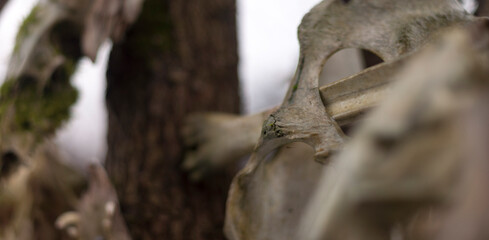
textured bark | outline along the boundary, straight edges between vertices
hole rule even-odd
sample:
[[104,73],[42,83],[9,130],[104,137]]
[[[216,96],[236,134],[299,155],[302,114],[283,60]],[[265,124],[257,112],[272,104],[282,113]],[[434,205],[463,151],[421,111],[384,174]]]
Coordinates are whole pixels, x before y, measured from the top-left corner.
[[108,151],[106,166],[118,193],[124,218],[134,239],[223,239],[222,229],[226,196],[230,180],[229,174],[219,176],[197,185],[189,182],[180,167],[183,155],[182,142],[179,132],[184,118],[189,112],[202,111],[238,112],[239,106],[237,70],[237,47],[235,17],[235,0],[214,0],[210,1],[198,0],[187,1],[167,0],[146,0],[143,6],[141,16],[126,36],[124,41],[114,45],[109,62],[107,77],[107,106],[109,114]]

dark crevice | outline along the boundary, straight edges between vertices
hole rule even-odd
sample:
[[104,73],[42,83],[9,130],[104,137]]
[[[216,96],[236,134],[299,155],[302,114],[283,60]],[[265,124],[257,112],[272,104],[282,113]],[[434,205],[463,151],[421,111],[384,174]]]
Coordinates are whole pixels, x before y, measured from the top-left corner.
[[0,177],[1,179],[5,179],[7,178],[13,173],[17,170],[20,165],[20,160],[17,155],[12,151],[8,151],[4,153],[3,153],[1,161],[0,170]]

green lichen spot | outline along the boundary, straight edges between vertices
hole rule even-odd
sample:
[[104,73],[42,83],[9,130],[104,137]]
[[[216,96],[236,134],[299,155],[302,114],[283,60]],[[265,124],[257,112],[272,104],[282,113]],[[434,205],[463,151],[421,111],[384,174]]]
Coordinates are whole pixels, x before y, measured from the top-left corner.
[[[41,139],[54,133],[70,116],[70,108],[76,101],[78,97],[78,93],[69,81],[71,75],[74,69],[71,62],[69,60],[68,63],[58,68],[53,74],[49,82],[44,86],[40,86],[38,80],[30,76],[23,76],[19,78],[6,81],[0,89],[0,121],[7,121],[11,122],[10,126],[14,127],[16,131],[27,132],[34,135],[35,139]],[[7,109],[11,109],[15,110],[13,119],[10,119],[4,114]]]
[[18,52],[22,43],[26,36],[28,36],[31,28],[32,28],[32,24],[33,25],[39,21],[39,9],[40,9],[38,5],[36,5],[32,10],[29,15],[25,18],[18,31],[15,43],[14,49],[14,53]]

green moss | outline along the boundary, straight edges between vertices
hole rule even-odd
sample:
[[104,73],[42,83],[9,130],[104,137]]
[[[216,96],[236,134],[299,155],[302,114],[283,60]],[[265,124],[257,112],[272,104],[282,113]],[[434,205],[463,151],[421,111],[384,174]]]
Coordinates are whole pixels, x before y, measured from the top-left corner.
[[15,111],[16,109],[15,124],[19,130],[26,131],[31,131],[35,134],[40,136],[52,134],[58,128],[70,117],[70,108],[76,101],[78,97],[78,91],[69,83],[69,77],[73,71],[71,66],[68,64],[59,69],[54,73],[52,78],[43,89],[39,89],[35,82],[24,84],[23,88],[17,93],[15,101]]
[[8,101],[10,96],[13,91],[15,84],[15,80],[13,79],[7,79],[2,85],[0,88],[0,119],[2,119],[2,117],[7,109],[11,101]]
[[24,38],[28,35],[32,25],[39,21],[38,16],[39,18],[39,5],[36,5],[31,11],[29,15],[26,17],[21,25],[17,34],[16,41],[15,39],[14,53],[19,51],[22,42]]
[[0,88],[0,99],[5,98],[8,96],[14,87],[15,83],[15,80],[13,79],[7,79],[2,85]]
[[[70,108],[76,101],[78,97],[78,91],[70,84],[69,79],[74,70],[74,65],[71,61],[55,71],[47,85],[42,88],[38,85],[39,81],[29,76],[24,76],[16,80],[8,80],[0,89],[1,93],[0,104],[0,114],[2,121],[11,121],[16,130],[23,132],[28,132],[34,135],[37,140],[51,134],[65,122],[70,116]],[[15,115],[14,119],[6,119],[2,116],[5,110],[13,106],[15,110]]]
[[[81,56],[80,32],[82,31],[80,27],[69,22],[62,22],[53,27],[46,37],[49,37],[49,42],[50,46],[42,46],[51,48],[57,53],[66,59],[62,66],[58,67],[52,74],[47,81],[42,81],[35,76],[24,73],[14,79],[10,79],[4,83],[0,89],[0,121],[5,121],[12,132],[32,135],[34,140],[40,141],[46,137],[51,135],[66,121],[70,118],[70,108],[76,101],[78,97],[78,91],[70,84],[70,79],[76,68],[76,63]],[[14,53],[22,47],[26,38],[32,31],[38,23],[40,16],[39,12],[40,8],[36,6],[24,21],[18,32]],[[42,70],[46,68],[46,62],[44,58],[35,65],[30,67]],[[13,116],[8,116],[4,113],[8,111],[13,111]]]
[[298,88],[298,83],[296,83],[295,85],[294,83],[293,89],[294,93]]

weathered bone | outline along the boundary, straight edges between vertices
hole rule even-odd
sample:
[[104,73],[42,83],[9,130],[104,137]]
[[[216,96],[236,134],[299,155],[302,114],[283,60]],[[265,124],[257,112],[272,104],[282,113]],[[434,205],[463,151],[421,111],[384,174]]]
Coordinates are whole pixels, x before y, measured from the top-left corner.
[[73,238],[81,240],[89,240],[96,239],[101,237],[108,240],[129,240],[131,239],[119,208],[118,199],[115,191],[103,167],[99,165],[92,165],[89,169],[89,188],[78,204],[76,212],[68,212],[62,215],[57,219],[56,224],[58,228],[66,230],[70,235],[70,231],[78,233]]
[[78,197],[86,182],[83,176],[61,162],[62,155],[58,152],[53,145],[46,142],[36,150],[33,156],[37,159],[28,164],[21,165],[15,169],[7,176],[3,176],[0,185],[0,239],[11,240],[50,239],[56,239],[60,232],[54,227],[54,223],[56,216],[70,209],[76,204]]
[[[404,225],[418,213],[418,221],[426,221],[419,218],[419,213],[430,208],[432,212],[438,212],[453,201],[464,164],[467,164],[467,152],[463,151],[464,142],[459,125],[464,112],[474,104],[478,92],[489,93],[489,41],[489,24],[486,22],[471,31],[459,29],[454,30],[418,54],[399,75],[399,80],[391,94],[369,117],[347,146],[348,151],[342,152],[324,172],[316,193],[302,224],[302,233],[297,239],[313,240],[318,239],[388,239],[394,228],[407,229]],[[412,232],[402,233],[406,239],[433,239],[439,229],[435,227],[428,232],[414,231],[414,237],[409,238]],[[442,219],[432,217],[432,221],[442,221]],[[443,214],[430,214],[434,216],[443,216]]]
[[[263,123],[274,109],[251,115],[245,116],[217,113],[206,113],[196,114],[189,117],[183,130],[183,134],[188,151],[183,166],[187,171],[191,171],[191,179],[198,180],[207,172],[222,167],[251,153],[256,145],[260,136]],[[321,97],[327,113],[341,126],[350,125],[359,119],[361,115],[378,103],[388,91],[390,81],[392,77],[403,64],[404,58],[389,63],[385,63],[366,69],[355,75],[336,82],[325,85],[320,90]]]
[[[332,152],[341,148],[344,140],[341,130],[325,110],[320,97],[317,80],[323,64],[333,53],[344,48],[360,48],[370,50],[388,62],[417,49],[446,27],[470,21],[471,17],[466,14],[456,0],[435,0],[393,1],[389,0],[351,1],[332,1],[326,0],[315,7],[304,18],[299,29],[299,38],[301,49],[300,59],[295,78],[283,103],[279,110],[271,115],[264,125],[262,135],[253,155],[246,165],[234,179],[231,187],[227,205],[225,231],[229,239],[276,239],[280,236],[284,239],[296,239],[291,235],[283,234],[297,229],[297,221],[290,217],[294,211],[299,211],[304,205],[317,180],[319,165],[311,166],[307,159],[296,159],[292,164],[270,154],[272,150],[291,142],[302,141],[314,148],[316,159],[325,159]],[[286,166],[294,166],[294,171],[303,173],[290,177],[285,175],[293,171]],[[298,190],[295,197],[288,189]],[[285,151],[286,147],[278,150],[278,154]],[[288,181],[274,181],[283,178]],[[299,176],[308,176],[307,180]],[[303,174],[309,170],[309,174]]]
[[341,49],[350,48],[358,48],[370,50],[375,53],[387,62],[391,61],[406,53],[414,50],[428,40],[429,36],[445,26],[466,21],[468,17],[457,1],[434,0],[430,1],[395,1],[381,0],[377,1],[324,1],[312,9],[304,18],[299,28],[299,40],[301,48],[300,58],[295,78],[280,109],[271,115],[264,127],[262,137],[264,141],[261,147],[265,150],[273,148],[281,144],[293,141],[304,141],[315,148],[317,158],[327,157],[329,153],[339,148],[343,142],[342,133],[324,110],[318,94],[318,78],[323,65],[330,56]]

